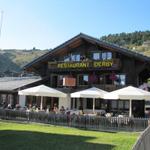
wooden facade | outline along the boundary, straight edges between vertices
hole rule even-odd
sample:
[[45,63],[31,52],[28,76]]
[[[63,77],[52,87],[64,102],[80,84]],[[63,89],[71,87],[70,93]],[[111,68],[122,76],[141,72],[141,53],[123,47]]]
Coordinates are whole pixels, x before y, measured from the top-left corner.
[[[98,87],[107,91],[111,91],[125,86],[132,85],[137,87],[147,80],[150,76],[150,58],[137,53],[106,42],[101,41],[90,36],[84,34],[80,34],[75,37],[71,39],[44,55],[26,65],[24,69],[28,71],[33,71],[37,73],[44,78],[46,78],[49,80],[45,84],[51,86],[49,87],[57,88],[63,91],[67,91],[68,93],[82,89],[94,86]],[[74,78],[76,82],[75,86],[68,86],[63,85],[63,78],[68,77]],[[141,102],[142,106],[144,104]]]

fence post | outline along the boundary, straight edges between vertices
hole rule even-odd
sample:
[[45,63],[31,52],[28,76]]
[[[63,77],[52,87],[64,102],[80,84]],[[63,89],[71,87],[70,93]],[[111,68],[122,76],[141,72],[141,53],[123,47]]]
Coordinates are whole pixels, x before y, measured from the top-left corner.
[[27,121],[29,122],[30,121],[30,117],[28,116],[30,116],[30,112],[28,111],[26,112],[27,116]]
[[86,119],[87,117],[85,115],[84,118],[85,128],[86,130]]

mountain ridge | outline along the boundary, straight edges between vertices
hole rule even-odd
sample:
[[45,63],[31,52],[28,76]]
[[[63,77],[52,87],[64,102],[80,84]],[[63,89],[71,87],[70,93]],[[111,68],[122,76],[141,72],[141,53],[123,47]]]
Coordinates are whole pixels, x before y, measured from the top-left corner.
[[35,59],[44,54],[48,52],[50,50],[41,50],[37,49],[25,50],[9,49],[5,50],[0,50],[0,72],[2,73],[9,70],[10,71],[20,72],[22,69],[22,67],[34,59]]
[[100,37],[100,40],[108,42],[113,44],[117,44],[117,45],[137,52],[150,57],[150,31],[148,30],[146,31],[137,31],[130,33],[126,33],[124,32],[116,34],[111,34]]
[[[111,34],[100,37],[100,40],[108,42],[113,44],[117,44],[117,45],[137,52],[150,57],[150,31],[148,30],[146,31],[137,31],[130,33],[123,33],[125,32],[115,34]],[[0,50],[0,72],[12,71],[19,72],[21,71],[23,66],[46,53],[52,49],[42,50],[33,48],[33,49],[28,50],[24,49],[20,50],[16,49],[8,49]]]

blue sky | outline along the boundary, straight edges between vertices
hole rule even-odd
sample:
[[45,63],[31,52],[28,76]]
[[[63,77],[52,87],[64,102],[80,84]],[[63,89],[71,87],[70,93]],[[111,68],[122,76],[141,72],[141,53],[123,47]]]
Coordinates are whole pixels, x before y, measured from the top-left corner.
[[53,48],[64,42],[69,39],[81,32],[85,33],[98,38],[104,35],[123,32],[130,32],[139,31],[150,30],[150,0],[0,0],[0,11],[4,11],[3,17],[2,28],[2,33],[0,39],[0,48],[3,49],[15,48],[20,49],[31,49],[34,47],[41,49]]

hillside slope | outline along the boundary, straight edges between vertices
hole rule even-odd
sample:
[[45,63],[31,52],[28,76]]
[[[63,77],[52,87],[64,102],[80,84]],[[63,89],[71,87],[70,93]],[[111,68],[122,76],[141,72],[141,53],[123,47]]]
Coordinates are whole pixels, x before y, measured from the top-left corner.
[[20,71],[23,66],[28,63],[34,59],[35,59],[40,56],[48,52],[48,50],[17,50],[13,49],[15,50],[0,50],[0,72],[4,72],[8,70],[12,71],[16,71],[16,72]]
[[104,41],[110,42],[111,43],[116,44],[122,47],[124,47],[130,49],[134,51],[136,51],[145,55],[150,56],[150,31],[135,31],[137,32],[129,33],[124,33],[114,34],[110,34],[106,36],[102,36],[100,39]]

